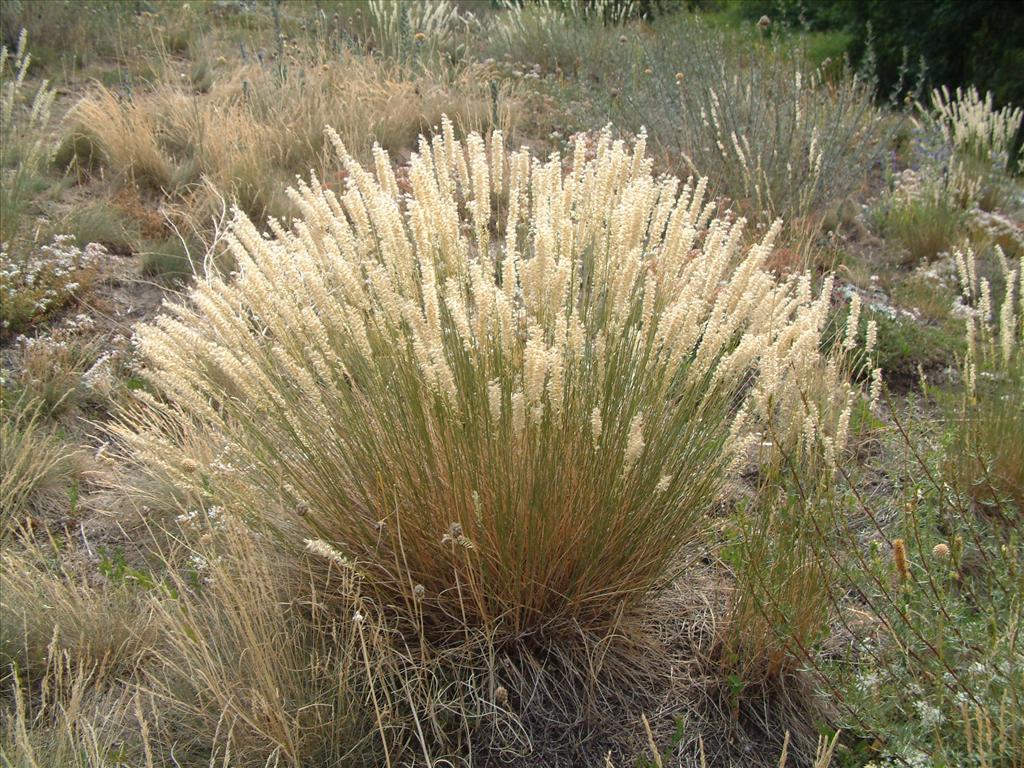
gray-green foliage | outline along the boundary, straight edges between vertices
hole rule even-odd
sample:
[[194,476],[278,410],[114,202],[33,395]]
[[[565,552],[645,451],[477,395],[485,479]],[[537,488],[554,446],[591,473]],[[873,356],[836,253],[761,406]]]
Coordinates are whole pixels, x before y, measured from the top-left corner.
[[688,173],[706,174],[717,181],[720,192],[740,204],[743,211],[791,220],[820,215],[856,190],[881,151],[885,134],[879,113],[873,105],[871,84],[847,69],[838,77],[826,76],[826,68],[812,68],[800,47],[772,46],[742,34],[717,31],[688,16],[667,19],[654,44],[641,35],[632,36],[609,75],[619,94],[612,104],[612,115],[617,124],[637,130],[646,126],[652,146],[660,148]]

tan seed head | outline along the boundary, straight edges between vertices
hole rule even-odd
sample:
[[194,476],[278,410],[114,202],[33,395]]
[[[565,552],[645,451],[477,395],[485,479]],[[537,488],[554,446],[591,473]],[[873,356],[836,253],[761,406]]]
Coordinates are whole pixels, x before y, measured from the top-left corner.
[[899,538],[893,540],[892,544],[893,550],[893,560],[895,568],[901,580],[905,582],[909,579],[910,574],[907,557],[906,546],[903,539]]

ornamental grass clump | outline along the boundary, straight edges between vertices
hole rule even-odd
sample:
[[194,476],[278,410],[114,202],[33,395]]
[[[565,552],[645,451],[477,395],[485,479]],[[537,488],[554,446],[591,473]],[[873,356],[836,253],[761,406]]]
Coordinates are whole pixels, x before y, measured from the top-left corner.
[[952,93],[944,86],[933,91],[931,101],[931,117],[937,124],[945,140],[957,152],[993,163],[1001,168],[1009,168],[1014,159],[1010,156],[1013,146],[1014,137],[1024,117],[1024,110],[1010,106],[995,110],[991,91],[982,96],[973,85],[966,90],[958,88]]
[[974,252],[969,247],[966,254],[956,251],[955,258],[964,302],[970,308],[966,323],[967,354],[964,361],[965,389],[960,410],[960,425],[951,460],[958,483],[982,509],[1012,510],[1005,517],[1012,521],[1024,512],[1024,325],[1024,266],[1020,259],[1008,259],[996,245],[1003,289],[1000,302],[988,278],[981,276]]
[[[314,177],[288,193],[301,215],[290,231],[271,220],[266,234],[239,212],[227,237],[239,271],[231,278],[209,275],[160,319],[138,330],[138,345],[160,399],[143,396],[145,411],[128,420],[126,434],[153,471],[210,495],[295,551],[330,563],[345,559],[364,577],[369,596],[414,622],[432,643],[482,628],[492,640],[608,631],[643,606],[678,574],[707,519],[729,468],[745,457],[765,419],[798,450],[840,450],[852,396],[839,363],[819,354],[831,291],[828,284],[815,296],[809,274],[779,280],[764,268],[780,225],[749,249],[742,247],[744,221],[715,216],[716,205],[705,199],[706,182],[652,176],[642,137],[631,149],[605,132],[593,147],[580,138],[566,162],[556,154],[545,162],[505,148],[500,132],[458,140],[447,119],[438,135],[421,139],[405,173],[396,176],[386,152],[377,148],[375,174],[355,162],[333,130],[327,132],[347,171],[346,191],[336,194]],[[212,462],[186,472],[175,436],[197,428],[207,435]]]
[[1007,175],[1013,174],[1021,159],[1021,151],[1014,141],[1024,116],[1024,111],[1009,105],[995,110],[992,93],[986,93],[983,97],[973,86],[965,90],[958,88],[952,93],[945,87],[932,91],[930,107],[921,107],[927,121],[942,138],[952,156],[943,172],[959,187],[969,191],[970,202],[986,210],[1002,208],[1013,199],[1014,194]]

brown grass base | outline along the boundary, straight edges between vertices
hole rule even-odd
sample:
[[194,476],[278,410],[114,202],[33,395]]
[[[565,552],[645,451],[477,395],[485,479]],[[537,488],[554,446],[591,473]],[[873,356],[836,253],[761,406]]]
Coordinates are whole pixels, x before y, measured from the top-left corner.
[[[574,643],[562,637],[557,644],[526,638],[499,648],[480,638],[440,653],[435,650],[407,652],[404,682],[390,696],[407,700],[419,732],[409,750],[429,754],[432,761],[447,759],[476,766],[622,766],[667,764],[693,766],[777,766],[788,741],[788,765],[812,765],[818,741],[818,724],[827,719],[829,705],[820,699],[809,677],[796,673],[765,679],[736,693],[718,659],[729,590],[712,566],[697,566],[626,627],[602,637],[580,635]],[[655,759],[652,741],[660,754]]]

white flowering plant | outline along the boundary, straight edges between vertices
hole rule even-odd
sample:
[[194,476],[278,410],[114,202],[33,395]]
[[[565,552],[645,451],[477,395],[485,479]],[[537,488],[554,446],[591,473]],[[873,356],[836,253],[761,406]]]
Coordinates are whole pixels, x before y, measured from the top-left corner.
[[[544,162],[505,148],[500,132],[458,140],[447,119],[440,133],[421,142],[400,183],[384,150],[377,148],[375,175],[353,160],[333,130],[328,132],[347,171],[347,189],[339,195],[313,179],[288,192],[303,217],[288,231],[272,220],[269,235],[238,214],[227,238],[239,270],[230,280],[211,275],[136,337],[147,376],[162,398],[143,397],[146,411],[127,420],[122,431],[151,469],[207,493],[225,489],[221,501],[300,552],[308,539],[323,542],[366,574],[369,587],[388,605],[414,606],[428,616],[428,633],[482,626],[513,634],[611,626],[667,585],[686,561],[687,545],[702,533],[729,468],[743,463],[767,418],[792,449],[834,460],[844,443],[853,396],[840,356],[822,356],[822,334],[831,301],[831,279],[816,296],[808,273],[781,280],[765,269],[779,225],[754,246],[743,248],[744,221],[715,216],[716,205],[704,199],[707,182],[652,176],[642,137],[631,149],[605,132],[593,146],[579,139],[567,164],[557,154]],[[211,461],[186,474],[184,431],[196,433]]]
[[931,118],[938,126],[946,142],[958,152],[992,164],[1001,169],[1008,169],[1015,159],[1011,155],[1015,135],[1024,119],[1024,109],[1010,105],[995,109],[993,93],[987,92],[982,96],[974,86],[964,89],[957,87],[953,93],[944,86],[933,90],[931,98]]
[[0,338],[22,330],[71,302],[85,291],[93,280],[99,260],[105,255],[105,248],[93,242],[82,249],[76,245],[71,235],[56,235],[51,243],[32,249],[29,253],[11,252],[5,243],[0,246]]

